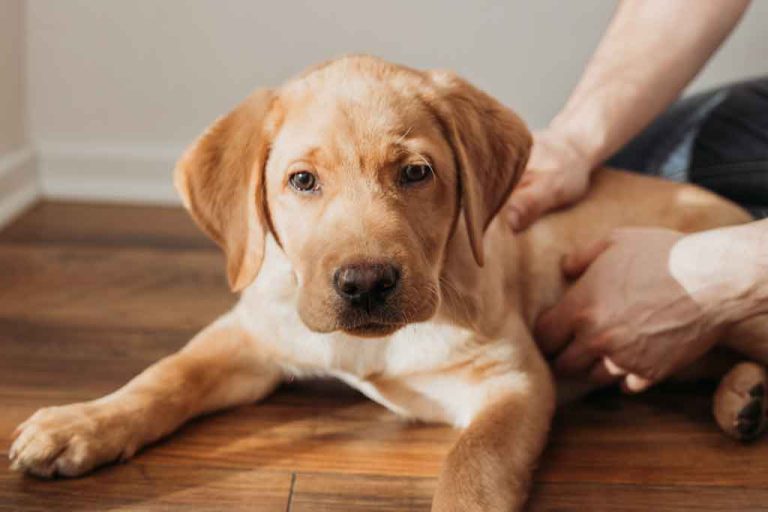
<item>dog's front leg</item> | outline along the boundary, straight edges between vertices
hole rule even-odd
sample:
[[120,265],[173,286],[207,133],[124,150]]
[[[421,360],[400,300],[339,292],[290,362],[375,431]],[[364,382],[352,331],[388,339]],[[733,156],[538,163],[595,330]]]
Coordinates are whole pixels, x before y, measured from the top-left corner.
[[532,471],[545,444],[555,404],[554,384],[543,362],[536,362],[536,375],[520,375],[520,380],[511,385],[478,413],[451,450],[442,469],[432,507],[432,512],[507,512],[520,510],[525,502]]
[[259,351],[257,343],[240,326],[235,316],[228,313],[195,337],[179,352],[163,359],[150,367],[116,392],[96,400],[39,410],[17,428],[10,454],[13,469],[47,477],[55,475],[78,476],[104,463],[131,457],[139,448],[168,434],[192,417],[207,412],[257,400],[273,390],[281,377],[278,367]]

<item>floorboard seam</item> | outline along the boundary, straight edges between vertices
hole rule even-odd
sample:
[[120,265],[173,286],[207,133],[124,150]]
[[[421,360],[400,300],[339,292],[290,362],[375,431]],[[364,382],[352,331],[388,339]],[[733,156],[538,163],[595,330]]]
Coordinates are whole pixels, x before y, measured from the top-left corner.
[[296,472],[291,472],[291,480],[290,484],[288,497],[286,509],[286,512],[291,512],[292,506],[292,502],[294,491],[295,484],[296,480]]

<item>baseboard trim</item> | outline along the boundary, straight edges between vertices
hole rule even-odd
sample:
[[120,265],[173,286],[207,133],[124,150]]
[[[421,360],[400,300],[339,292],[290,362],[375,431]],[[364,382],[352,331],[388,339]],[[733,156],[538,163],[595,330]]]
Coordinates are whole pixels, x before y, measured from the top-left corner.
[[0,156],[0,228],[9,223],[36,201],[40,194],[35,171],[35,155],[31,147],[26,147]]
[[88,146],[77,144],[40,144],[37,149],[37,162],[42,194],[47,197],[76,200],[89,200],[157,204],[181,204],[173,185],[172,180],[173,169],[176,161],[183,151],[184,147],[124,146]]

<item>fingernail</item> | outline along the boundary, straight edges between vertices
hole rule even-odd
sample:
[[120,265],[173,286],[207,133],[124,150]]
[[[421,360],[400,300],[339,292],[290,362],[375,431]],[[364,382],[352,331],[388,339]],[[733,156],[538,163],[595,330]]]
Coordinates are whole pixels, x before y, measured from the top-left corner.
[[629,391],[633,393],[638,393],[643,391],[650,387],[651,383],[649,380],[645,379],[634,374],[629,374],[625,379],[626,386]]
[[611,359],[606,357],[604,360],[604,364],[609,374],[613,376],[622,376],[627,374],[627,371],[615,364]]

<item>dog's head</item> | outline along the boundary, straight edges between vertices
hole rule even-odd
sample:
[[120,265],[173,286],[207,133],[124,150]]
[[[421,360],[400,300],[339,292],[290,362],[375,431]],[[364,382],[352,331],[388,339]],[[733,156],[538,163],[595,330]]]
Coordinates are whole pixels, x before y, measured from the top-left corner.
[[256,278],[264,253],[266,235],[270,232],[291,262],[298,285],[298,311],[306,326],[319,333],[340,330],[362,336],[385,336],[410,322],[425,321],[435,314],[440,300],[439,281],[447,244],[463,215],[470,247],[478,264],[483,265],[483,232],[503,203],[525,167],[531,139],[522,121],[503,105],[451,73],[417,71],[369,57],[355,55],[315,67],[277,90],[258,90],[232,112],[217,121],[184,155],[176,170],[176,185],[196,221],[226,252],[229,283],[236,291],[244,288]]

